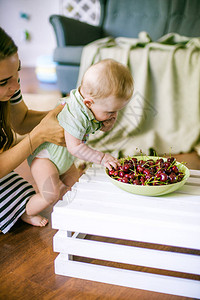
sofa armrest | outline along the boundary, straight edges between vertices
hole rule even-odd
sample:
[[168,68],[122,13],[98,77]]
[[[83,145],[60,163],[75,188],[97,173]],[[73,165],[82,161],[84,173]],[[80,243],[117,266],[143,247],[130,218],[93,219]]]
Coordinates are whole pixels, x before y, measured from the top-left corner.
[[53,57],[54,61],[60,64],[76,65],[79,66],[80,64],[81,56],[83,48],[83,46],[67,46],[63,47],[57,47],[55,48]]
[[53,27],[56,36],[57,44],[58,47],[63,47],[67,45],[77,46],[80,45],[85,45],[93,41],[102,37],[102,28],[98,26],[94,26],[74,19],[68,18],[62,15],[51,15],[49,19],[49,20]]

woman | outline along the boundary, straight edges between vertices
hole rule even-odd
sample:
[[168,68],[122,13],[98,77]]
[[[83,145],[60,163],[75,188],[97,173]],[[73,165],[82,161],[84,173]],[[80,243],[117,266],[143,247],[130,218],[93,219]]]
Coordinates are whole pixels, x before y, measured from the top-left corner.
[[[57,114],[62,110],[63,106],[59,105],[57,108],[50,112],[41,112],[29,110],[23,100],[21,94],[18,73],[20,69],[20,63],[17,51],[18,49],[13,40],[6,33],[1,27],[0,30],[0,124],[1,122],[0,131],[0,231],[6,233],[15,223],[20,216],[24,222],[37,226],[45,226],[48,220],[39,215],[33,217],[26,214],[25,210],[26,204],[31,197],[35,192],[30,184],[13,171],[18,166],[44,141],[48,141],[60,145],[64,145],[64,139],[63,130],[59,125],[56,118]],[[21,142],[13,146],[14,142],[14,132],[21,134],[29,133]]]

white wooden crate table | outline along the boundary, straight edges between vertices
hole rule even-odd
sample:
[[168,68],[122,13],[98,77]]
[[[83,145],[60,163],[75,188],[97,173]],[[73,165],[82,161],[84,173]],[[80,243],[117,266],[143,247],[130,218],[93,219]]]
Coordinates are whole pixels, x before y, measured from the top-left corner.
[[[200,171],[191,170],[191,175],[186,184],[178,191],[170,194],[157,197],[140,196],[128,193],[113,185],[106,176],[103,168],[94,165],[81,177],[79,182],[75,184],[72,190],[65,195],[63,200],[58,202],[54,207],[52,214],[52,227],[60,230],[55,234],[53,242],[54,251],[60,253],[55,260],[55,273],[57,274],[112,284],[158,292],[200,299],[200,214]],[[108,266],[108,262],[138,266],[157,269],[160,273],[143,272],[127,268]],[[107,265],[103,265],[73,260],[73,255],[107,262]],[[106,242],[93,239],[84,239],[85,235],[108,237]],[[113,239],[132,242],[134,244],[113,243]],[[145,247],[135,246],[133,241],[145,243]],[[162,270],[167,270],[173,274],[169,276],[163,274]],[[158,247],[147,247],[152,244]],[[163,245],[168,249],[164,250]],[[192,276],[182,276],[192,274]]]

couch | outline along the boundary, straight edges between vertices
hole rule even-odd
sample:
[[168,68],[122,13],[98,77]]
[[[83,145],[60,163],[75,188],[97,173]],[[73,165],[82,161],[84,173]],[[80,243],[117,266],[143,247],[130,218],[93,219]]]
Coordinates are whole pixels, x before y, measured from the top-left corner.
[[57,64],[56,69],[60,91],[65,94],[78,85],[85,70],[92,64],[104,58],[113,58],[127,65],[132,73],[135,83],[134,97],[126,107],[120,112],[114,128],[108,133],[101,132],[90,137],[89,145],[103,151],[107,151],[117,156],[131,155],[140,152],[147,154],[155,152],[160,155],[171,152],[173,154],[188,153],[200,145],[200,116],[199,112],[200,102],[200,10],[200,0],[101,0],[101,16],[99,26],[94,26],[58,15],[51,15],[50,21],[54,28],[57,40],[57,46],[54,53],[54,59]]
[[100,0],[101,12],[99,26],[94,26],[72,19],[66,17],[62,15],[50,15],[50,21],[55,32],[57,46],[54,52],[54,60],[57,64],[56,69],[58,84],[59,89],[64,95],[76,86],[78,77],[82,51],[85,45],[96,40],[107,36],[118,37],[126,37],[137,38],[141,31],[147,31],[153,41],[155,41],[166,34],[172,32],[191,37],[200,37],[200,0]]

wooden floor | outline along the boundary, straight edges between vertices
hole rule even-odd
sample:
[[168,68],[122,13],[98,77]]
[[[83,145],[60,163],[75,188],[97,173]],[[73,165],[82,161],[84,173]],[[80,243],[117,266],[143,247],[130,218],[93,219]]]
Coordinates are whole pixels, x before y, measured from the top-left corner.
[[[52,245],[52,240],[56,230],[51,229],[51,220],[45,228],[39,228],[28,225],[19,220],[10,232],[5,235],[0,234],[0,300],[41,300],[45,299],[60,300],[130,300],[138,299],[143,300],[156,299],[167,300],[190,299],[187,298],[144,291],[88,281],[61,276],[54,274],[54,260],[57,254],[53,252]],[[37,82],[36,77],[32,69],[30,70],[21,70],[22,91],[25,93],[38,93],[57,89],[56,85],[42,85]],[[179,161],[188,161],[188,168],[193,168],[200,169],[200,158],[193,152],[185,155],[178,156]],[[16,170],[34,185],[29,169],[25,160]],[[50,218],[52,207],[42,212],[44,216]],[[147,268],[141,268],[136,270],[148,271]],[[167,250],[167,247],[163,247],[162,250]],[[153,273],[157,270],[151,270]],[[200,280],[199,277],[194,279]]]

